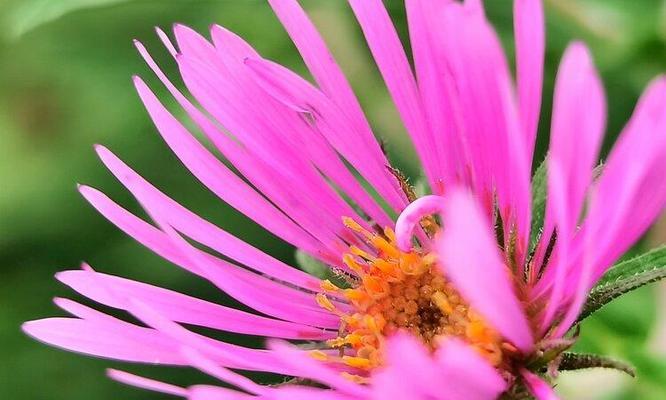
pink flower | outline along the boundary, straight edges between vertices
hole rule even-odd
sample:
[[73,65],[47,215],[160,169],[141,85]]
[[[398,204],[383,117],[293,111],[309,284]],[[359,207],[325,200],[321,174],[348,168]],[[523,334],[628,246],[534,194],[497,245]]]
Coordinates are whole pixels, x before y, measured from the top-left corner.
[[[149,285],[94,271],[91,267],[58,273],[58,279],[78,292],[103,305],[127,311],[146,326],[129,323],[63,298],[55,302],[74,317],[45,319],[26,323],[23,329],[38,340],[73,351],[124,361],[195,367],[236,388],[206,386],[183,388],[117,371],[109,375],[122,382],[191,399],[495,399],[503,392],[526,388],[539,399],[556,398],[542,371],[534,368],[544,349],[573,339],[567,335],[580,312],[588,292],[609,266],[639,238],[662,210],[666,200],[666,79],[656,79],[643,96],[597,180],[592,175],[605,129],[606,107],[602,86],[586,46],[574,42],[565,53],[557,77],[547,172],[548,196],[543,230],[535,244],[529,242],[532,217],[530,175],[541,100],[544,50],[543,10],[540,0],[516,0],[514,6],[517,58],[516,86],[497,36],[485,17],[481,1],[406,0],[414,72],[381,0],[349,0],[381,73],[420,158],[431,194],[416,199],[404,178],[390,167],[347,81],[296,0],[268,0],[300,52],[317,85],[262,57],[243,40],[218,25],[211,28],[212,43],[180,24],[174,27],[177,48],[158,30],[197,106],[175,88],[140,43],[136,43],[141,55],[198,128],[236,170],[231,170],[206,148],[161,103],[140,77],[134,79],[137,91],[164,140],[194,176],[219,197],[275,235],[335,270],[337,283],[315,277],[275,259],[194,214],[159,191],[103,146],[96,149],[104,164],[145,208],[155,225],[138,218],[95,189],[83,185],[79,191],[106,218],[160,256],[209,281],[255,312],[240,311]],[[269,338],[266,350],[224,343],[194,332],[188,325]],[[297,378],[284,385],[262,386],[231,370],[263,371]],[[360,182],[365,181],[378,196],[373,196]]]

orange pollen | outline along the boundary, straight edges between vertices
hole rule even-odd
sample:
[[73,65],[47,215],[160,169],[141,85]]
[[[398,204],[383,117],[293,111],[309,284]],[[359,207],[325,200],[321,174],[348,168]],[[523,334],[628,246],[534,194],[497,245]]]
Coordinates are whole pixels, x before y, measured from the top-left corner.
[[[321,307],[339,316],[341,320],[339,336],[327,342],[328,347],[340,349],[340,357],[318,351],[312,356],[321,360],[341,363],[358,369],[368,371],[382,365],[386,337],[399,330],[410,332],[432,351],[436,349],[441,340],[452,337],[464,340],[496,367],[502,365],[504,344],[500,335],[486,324],[480,316],[471,309],[437,267],[435,254],[413,250],[405,253],[397,248],[394,231],[386,227],[382,234],[368,231],[351,218],[343,218],[345,226],[363,238],[367,245],[364,249],[353,246],[343,258],[345,264],[359,276],[358,283],[355,287],[342,289],[326,279],[321,286],[324,292],[317,295],[316,300]],[[346,313],[336,309],[325,293],[334,294],[347,300],[352,306],[353,310]],[[361,376],[349,375],[350,379],[363,380]]]

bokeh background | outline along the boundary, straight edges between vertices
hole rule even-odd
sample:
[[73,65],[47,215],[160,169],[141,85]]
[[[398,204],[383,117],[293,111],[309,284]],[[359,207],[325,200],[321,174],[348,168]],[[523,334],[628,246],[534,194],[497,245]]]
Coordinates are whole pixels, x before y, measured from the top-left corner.
[[[114,228],[82,200],[74,188],[77,181],[100,188],[133,211],[141,211],[98,162],[91,145],[103,142],[155,184],[181,202],[239,236],[282,259],[293,261],[293,250],[217,200],[190,177],[159,138],[133,90],[130,77],[140,73],[155,89],[162,89],[132,47],[132,38],[142,40],[171,75],[176,77],[174,64],[157,40],[152,27],[168,28],[177,21],[205,32],[211,23],[220,23],[247,38],[263,55],[304,73],[304,69],[290,41],[263,0],[5,0],[0,3],[0,399],[159,399],[167,397],[124,387],[105,378],[105,367],[118,367],[183,384],[209,381],[197,373],[186,369],[144,367],[82,357],[41,345],[25,337],[18,329],[22,321],[61,314],[49,300],[56,295],[78,298],[52,278],[57,270],[76,268],[83,259],[99,270],[146,281],[216,301],[228,301],[218,292],[150,253]],[[627,119],[643,86],[654,76],[666,70],[666,1],[658,0],[547,0],[548,34],[545,104],[537,159],[544,156],[555,68],[567,43],[579,38],[590,44],[608,92],[610,117],[606,150]],[[640,376],[633,380],[613,371],[565,374],[558,390],[570,399],[666,399],[666,328],[664,288],[653,284],[628,296],[584,323],[579,349],[608,353],[636,364]],[[414,179],[418,171],[403,131],[349,9],[342,0],[302,0],[353,83],[378,135],[385,139],[390,157]],[[487,0],[488,14],[500,33],[509,54],[513,54],[511,0]],[[404,38],[406,26],[401,0],[386,1]],[[666,243],[666,229],[657,227],[641,246]]]

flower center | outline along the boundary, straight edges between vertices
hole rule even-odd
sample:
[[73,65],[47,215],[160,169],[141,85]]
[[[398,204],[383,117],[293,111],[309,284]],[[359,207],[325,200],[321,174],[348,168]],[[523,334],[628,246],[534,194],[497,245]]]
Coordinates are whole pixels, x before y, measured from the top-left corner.
[[[364,370],[371,370],[383,364],[383,350],[386,337],[399,330],[407,331],[432,350],[436,349],[441,340],[452,337],[464,340],[496,367],[503,362],[503,340],[461,297],[453,286],[440,271],[434,253],[428,253],[415,249],[403,253],[397,246],[394,232],[389,228],[385,228],[382,234],[370,232],[351,219],[345,217],[344,222],[347,227],[364,238],[367,245],[366,250],[351,245],[348,253],[343,256],[344,263],[359,277],[350,288],[341,288],[326,280],[321,285],[325,293],[317,294],[317,301],[324,308],[340,316],[341,324],[338,337],[327,342],[330,347],[339,349],[339,357],[320,351],[313,352],[313,356],[323,360],[340,362]],[[332,302],[330,296],[346,299],[352,309],[343,313]]]

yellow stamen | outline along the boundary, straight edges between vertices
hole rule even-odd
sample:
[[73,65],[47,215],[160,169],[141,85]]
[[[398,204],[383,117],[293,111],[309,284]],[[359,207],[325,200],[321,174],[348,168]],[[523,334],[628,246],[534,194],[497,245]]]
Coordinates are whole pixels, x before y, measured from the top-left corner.
[[319,350],[314,350],[309,352],[309,355],[313,358],[320,361],[327,361],[329,358],[329,356],[325,353]]
[[370,360],[362,357],[342,356],[342,360],[346,365],[357,368],[364,369],[369,369],[371,366]]
[[328,311],[332,312],[337,311],[335,307],[332,303],[324,294],[320,293],[319,293],[315,296],[316,300],[319,305],[320,306]]

